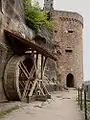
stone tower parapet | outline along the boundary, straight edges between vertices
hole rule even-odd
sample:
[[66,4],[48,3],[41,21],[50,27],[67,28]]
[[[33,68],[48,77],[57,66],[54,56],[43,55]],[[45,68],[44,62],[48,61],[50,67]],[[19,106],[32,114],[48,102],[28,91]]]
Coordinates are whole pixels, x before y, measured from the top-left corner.
[[56,13],[58,18],[59,17],[62,21],[66,20],[67,21],[74,21],[79,23],[82,24],[83,27],[83,18],[79,13],[75,12],[65,11],[61,11],[53,10],[52,13],[52,20],[55,15],[56,17]]

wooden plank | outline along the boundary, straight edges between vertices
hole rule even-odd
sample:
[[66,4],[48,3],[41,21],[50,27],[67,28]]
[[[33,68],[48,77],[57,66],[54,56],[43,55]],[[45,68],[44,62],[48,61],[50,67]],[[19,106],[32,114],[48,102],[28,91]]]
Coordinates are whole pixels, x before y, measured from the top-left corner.
[[38,70],[38,53],[36,53],[36,66]]
[[41,80],[43,77],[43,62],[44,58],[43,60],[43,55],[41,55]]

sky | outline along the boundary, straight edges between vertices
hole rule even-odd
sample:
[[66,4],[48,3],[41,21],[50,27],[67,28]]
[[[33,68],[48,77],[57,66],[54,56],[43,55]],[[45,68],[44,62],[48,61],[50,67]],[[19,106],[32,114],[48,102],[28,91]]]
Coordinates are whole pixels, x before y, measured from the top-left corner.
[[[83,17],[84,18],[84,22],[83,35],[83,63],[84,79],[85,81],[90,80],[90,43],[89,36],[90,32],[89,34],[90,28],[90,7],[89,0],[54,0],[54,9],[59,10],[71,11],[80,13]],[[35,0],[39,2],[41,7],[43,7],[44,1],[45,0]]]

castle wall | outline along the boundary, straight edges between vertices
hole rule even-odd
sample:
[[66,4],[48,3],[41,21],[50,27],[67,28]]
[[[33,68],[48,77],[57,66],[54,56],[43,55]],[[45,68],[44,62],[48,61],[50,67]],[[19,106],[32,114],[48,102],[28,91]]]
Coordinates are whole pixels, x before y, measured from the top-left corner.
[[80,87],[83,81],[83,50],[82,52],[83,48],[82,41],[83,43],[82,36],[83,24],[83,20],[82,16],[77,13],[70,12],[64,11],[55,11],[55,9],[52,13],[52,19],[51,17],[53,24],[54,28],[53,29],[53,41],[55,45],[55,48],[57,53],[56,55],[58,60],[57,63],[57,69],[61,76],[61,83],[66,85],[67,83],[66,79],[68,74],[71,73],[73,75],[74,79],[74,87]]

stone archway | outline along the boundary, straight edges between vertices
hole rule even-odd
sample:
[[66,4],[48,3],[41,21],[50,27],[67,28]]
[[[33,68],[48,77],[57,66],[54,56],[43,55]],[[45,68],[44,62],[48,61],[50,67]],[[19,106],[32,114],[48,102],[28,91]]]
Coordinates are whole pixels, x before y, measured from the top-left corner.
[[66,82],[67,87],[74,87],[74,76],[70,73],[67,75]]

